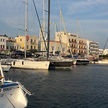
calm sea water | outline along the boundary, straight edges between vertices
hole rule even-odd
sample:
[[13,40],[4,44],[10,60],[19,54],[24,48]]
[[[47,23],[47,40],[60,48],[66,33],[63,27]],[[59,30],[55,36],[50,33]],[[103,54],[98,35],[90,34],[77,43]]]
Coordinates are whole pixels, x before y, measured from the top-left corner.
[[95,65],[79,66],[73,67],[70,71],[69,69],[63,70],[49,70],[51,71],[44,70],[40,70],[36,71],[32,70],[13,70],[13,68],[10,72],[6,73],[5,74],[6,78],[14,81],[18,81],[22,83],[28,90],[32,92],[33,95],[32,96],[28,96],[28,108],[108,108],[108,66],[106,65],[99,65],[93,64]]

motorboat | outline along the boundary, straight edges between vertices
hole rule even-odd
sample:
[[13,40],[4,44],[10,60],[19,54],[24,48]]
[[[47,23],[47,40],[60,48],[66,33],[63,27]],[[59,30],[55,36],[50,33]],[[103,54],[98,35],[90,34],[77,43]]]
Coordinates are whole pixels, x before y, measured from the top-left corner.
[[87,59],[76,59],[76,65],[85,65],[89,64],[89,60]]
[[0,108],[23,108],[27,107],[28,101],[26,95],[26,94],[31,95],[31,94],[26,88],[25,89],[23,85],[18,82],[8,81],[10,80],[5,80],[2,68],[0,65]]

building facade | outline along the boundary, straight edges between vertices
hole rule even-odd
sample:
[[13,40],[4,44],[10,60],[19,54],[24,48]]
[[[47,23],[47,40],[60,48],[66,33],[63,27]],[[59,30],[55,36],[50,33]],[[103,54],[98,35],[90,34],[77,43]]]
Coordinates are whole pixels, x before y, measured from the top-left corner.
[[55,39],[56,41],[60,41],[61,43],[65,43],[67,47],[67,53],[70,54],[76,55],[78,51],[77,50],[77,46],[78,48],[77,42],[78,36],[70,33],[60,32],[56,32],[55,36],[56,38]]
[[0,35],[0,51],[2,51],[6,50],[6,41],[8,40],[8,36],[6,35]]
[[103,51],[103,55],[108,55],[108,49],[104,49]]
[[8,40],[6,42],[6,47],[8,51],[15,50],[20,50],[22,48],[15,42],[17,41],[13,38],[8,38]]
[[98,58],[99,56],[99,46],[98,42],[89,41],[89,40],[81,38],[77,35],[70,33],[60,32],[56,32],[56,36],[54,37],[56,37],[56,41],[59,41],[66,44],[67,46],[67,51],[68,55],[69,53],[73,55],[74,56],[83,57],[87,57],[91,56],[95,58]]
[[89,46],[89,55],[93,56],[95,58],[99,58],[99,43],[97,42],[90,41]]
[[[36,36],[19,36],[21,35],[18,36],[14,39],[16,40],[16,44],[18,44],[23,51],[26,47],[26,50],[34,50],[32,49],[38,50],[38,40]],[[26,41],[26,42],[25,43],[25,41]]]
[[82,38],[78,38],[77,41],[78,45],[77,49],[78,53],[77,51],[78,56],[84,57],[87,56],[87,40]]
[[[54,54],[55,56],[55,53],[60,53],[62,55],[66,55],[67,49],[67,45],[64,43],[59,42],[61,41],[57,41],[51,40],[49,43],[50,47],[49,48],[49,52]],[[46,51],[45,47],[44,42],[41,42],[41,49],[43,49],[43,51]],[[46,43],[47,43],[47,42],[46,41]]]
[[66,44],[67,44],[68,50],[68,55],[69,53],[72,54],[74,56],[83,56],[83,57],[87,55],[86,45],[87,47],[86,43],[86,39],[85,39],[78,37],[78,35],[70,33],[60,32],[56,32],[56,36],[54,37],[56,37],[56,41],[60,41]]

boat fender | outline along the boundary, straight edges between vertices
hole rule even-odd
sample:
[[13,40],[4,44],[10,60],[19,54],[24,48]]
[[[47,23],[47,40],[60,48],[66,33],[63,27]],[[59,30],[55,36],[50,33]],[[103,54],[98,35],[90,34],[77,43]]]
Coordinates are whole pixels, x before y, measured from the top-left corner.
[[0,80],[4,78],[5,77],[0,76]]

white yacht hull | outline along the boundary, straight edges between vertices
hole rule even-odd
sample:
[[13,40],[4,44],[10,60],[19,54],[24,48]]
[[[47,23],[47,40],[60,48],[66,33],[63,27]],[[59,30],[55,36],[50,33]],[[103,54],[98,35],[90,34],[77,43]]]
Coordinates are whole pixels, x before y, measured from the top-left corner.
[[24,91],[23,91],[18,83],[10,82],[12,83],[6,82],[6,84],[1,87],[2,89],[0,93],[0,108],[23,108],[27,107],[27,103],[28,103],[26,96],[24,93]]
[[36,61],[32,60],[34,61],[30,60],[15,60],[17,61],[13,61],[12,64],[12,68],[16,68],[27,69],[49,69],[49,67],[50,61]]

